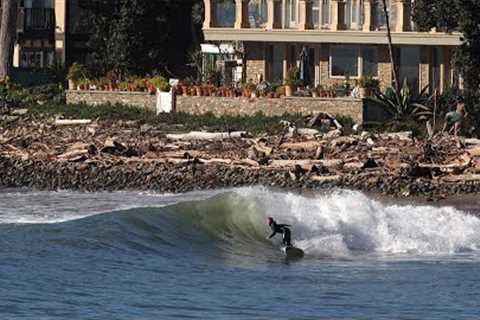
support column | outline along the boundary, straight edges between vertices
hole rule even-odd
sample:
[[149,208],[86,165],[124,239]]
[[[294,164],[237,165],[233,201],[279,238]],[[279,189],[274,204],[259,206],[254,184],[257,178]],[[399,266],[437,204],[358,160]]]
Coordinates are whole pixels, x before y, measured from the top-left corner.
[[289,67],[289,56],[288,45],[286,42],[284,45],[283,68],[283,79],[286,79],[288,73]]
[[314,50],[315,50],[314,64],[315,66],[315,87],[321,84],[321,64],[320,53],[321,55],[320,48],[321,50],[320,45],[316,45]]
[[215,17],[214,10],[214,6],[213,1],[215,0],[204,0],[204,21],[203,28],[206,29],[213,27],[214,27],[214,15]]
[[313,29],[312,18],[312,4],[311,0],[299,0],[299,18],[298,29],[300,30],[304,30]]
[[278,29],[282,28],[282,0],[267,0],[267,24],[266,28],[270,30],[274,29]]
[[56,26],[55,31],[55,44],[56,60],[64,65],[66,62],[66,19],[67,15],[66,8],[66,1],[62,0],[55,0],[54,6],[55,16],[55,22]]
[[374,0],[364,0],[363,4],[364,8],[364,22],[362,30],[366,32],[366,31],[370,31],[374,30],[374,6],[375,8]]
[[331,22],[330,29],[331,31],[344,30],[346,29],[345,20],[345,2],[342,0],[332,0],[331,3]]
[[395,0],[396,2],[395,4],[397,13],[396,20],[396,24],[394,30],[397,32],[410,31],[411,7],[411,1],[407,0]]
[[248,10],[249,0],[235,0],[236,4],[235,13],[236,11],[236,18],[234,28],[237,29],[245,28],[249,28],[248,14]]
[[16,43],[14,47],[13,65],[13,67],[20,67],[20,53],[21,49],[20,48],[20,44]]

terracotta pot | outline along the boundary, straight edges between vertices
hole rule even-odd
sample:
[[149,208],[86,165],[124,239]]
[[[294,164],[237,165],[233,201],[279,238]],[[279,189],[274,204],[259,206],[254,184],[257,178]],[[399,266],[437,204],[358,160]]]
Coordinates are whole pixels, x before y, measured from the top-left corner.
[[196,96],[202,96],[203,92],[202,93],[202,88],[200,86],[196,86],[195,89]]
[[69,90],[75,90],[77,88],[76,84],[73,80],[69,79],[68,82],[68,86]]
[[289,85],[286,85],[285,88],[285,96],[289,97],[293,95],[293,87]]
[[183,96],[187,96],[188,94],[189,87],[185,85],[183,85],[181,86],[182,94]]

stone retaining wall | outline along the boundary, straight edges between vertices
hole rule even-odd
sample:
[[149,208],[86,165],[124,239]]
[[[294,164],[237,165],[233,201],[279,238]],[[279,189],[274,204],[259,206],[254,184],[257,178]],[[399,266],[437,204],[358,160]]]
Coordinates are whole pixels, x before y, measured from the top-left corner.
[[285,113],[296,113],[309,114],[321,111],[337,115],[349,116],[356,122],[362,122],[363,118],[363,104],[361,99],[341,98],[317,98],[301,97],[263,98],[253,99],[243,98],[203,97],[190,96],[186,97],[181,96],[177,98],[177,111],[200,114],[208,112],[212,112],[217,115],[227,114],[232,115],[245,115],[254,114],[260,111],[267,115],[281,115]]
[[[281,115],[285,113],[296,113],[309,114],[321,111],[330,113],[336,115],[349,116],[356,122],[361,123],[365,120],[364,113],[364,104],[361,99],[343,98],[321,98],[299,97],[267,98],[262,98],[252,99],[240,97],[236,98],[216,97],[177,96],[176,110],[180,112],[185,112],[195,114],[200,114],[211,112],[217,115],[229,114],[230,115],[251,115],[261,111],[267,115]],[[130,92],[88,91],[67,91],[67,103],[78,103],[83,102],[92,105],[96,105],[106,103],[120,103],[128,105],[136,106],[150,110],[155,112],[156,100],[155,96],[146,93]]]
[[153,112],[156,110],[156,96],[147,93],[141,92],[104,91],[94,91],[92,90],[88,91],[68,90],[66,93],[66,100],[67,104],[85,103],[91,105],[96,105],[109,103],[116,104],[118,103],[143,108]]

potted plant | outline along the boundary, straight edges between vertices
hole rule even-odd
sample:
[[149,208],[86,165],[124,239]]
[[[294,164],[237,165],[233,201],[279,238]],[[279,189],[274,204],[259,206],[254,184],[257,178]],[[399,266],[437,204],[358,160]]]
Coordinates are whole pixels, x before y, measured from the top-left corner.
[[249,98],[256,95],[255,90],[256,92],[256,87],[255,83],[251,80],[245,84],[244,89],[245,89],[244,96],[248,98]]
[[77,89],[80,90],[87,90],[88,88],[88,80],[86,79],[79,79],[77,85],[78,85]]
[[154,88],[159,90],[160,91],[165,92],[169,92],[171,88],[170,84],[169,84],[168,80],[161,76],[157,76],[150,79],[149,82]]
[[351,84],[350,83],[350,75],[348,73],[345,75],[345,79],[343,80],[342,87],[344,92],[344,96],[348,96],[350,93]]
[[300,71],[298,67],[293,67],[288,70],[286,79],[285,80],[285,96],[289,97],[293,95],[293,93],[296,89],[301,83],[300,76]]
[[372,77],[373,76],[368,76],[365,80],[366,95],[368,96],[373,95],[380,92],[380,82],[379,80]]
[[76,89],[78,84],[81,79],[86,78],[86,70],[84,66],[80,64],[75,62],[70,67],[67,74],[68,84],[68,86],[70,90],[74,90]]
[[367,92],[366,85],[366,81],[365,77],[361,76],[358,81],[357,83],[358,85],[358,90],[360,98],[364,98],[368,95]]

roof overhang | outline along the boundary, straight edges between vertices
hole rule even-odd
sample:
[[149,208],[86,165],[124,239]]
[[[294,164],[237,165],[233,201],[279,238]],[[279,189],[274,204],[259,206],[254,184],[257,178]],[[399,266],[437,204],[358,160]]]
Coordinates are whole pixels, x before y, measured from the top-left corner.
[[[291,42],[314,43],[331,43],[354,44],[388,44],[386,31],[372,31],[368,32],[358,31],[339,31],[317,30],[306,30],[304,31],[280,29],[282,30],[250,29],[214,28],[204,29],[205,40],[210,41],[242,41],[265,42]],[[392,42],[396,45],[416,45],[439,46],[459,46],[461,43],[461,35],[460,33],[414,32],[396,32],[392,34]]]

